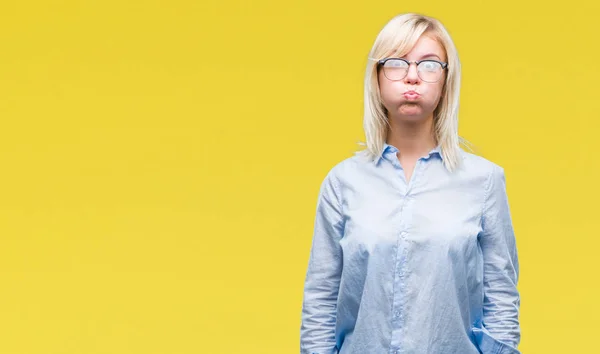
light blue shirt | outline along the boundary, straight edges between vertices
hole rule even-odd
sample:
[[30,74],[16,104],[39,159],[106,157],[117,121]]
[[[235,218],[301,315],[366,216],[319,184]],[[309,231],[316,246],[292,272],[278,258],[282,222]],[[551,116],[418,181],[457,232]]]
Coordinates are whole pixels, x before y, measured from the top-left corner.
[[451,174],[444,166],[439,146],[418,160],[408,184],[394,147],[386,144],[378,161],[369,161],[359,156],[352,156],[336,164],[323,180],[318,198],[312,243],[305,282],[300,333],[300,354],[516,354],[520,340],[518,276],[518,257],[506,190],[504,168],[486,159],[460,149],[463,166]]

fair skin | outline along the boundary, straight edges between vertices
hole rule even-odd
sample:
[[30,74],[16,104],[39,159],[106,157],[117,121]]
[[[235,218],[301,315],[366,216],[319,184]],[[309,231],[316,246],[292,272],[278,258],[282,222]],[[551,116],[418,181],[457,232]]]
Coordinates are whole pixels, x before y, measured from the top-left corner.
[[[385,77],[382,69],[379,73],[379,86],[384,107],[387,109],[390,126],[387,133],[387,143],[398,148],[398,159],[403,168],[407,182],[409,181],[417,161],[420,157],[424,156],[437,145],[434,133],[434,124],[433,113],[440,100],[446,73],[444,73],[439,81],[432,83],[421,80],[418,75],[416,65],[411,64],[405,79],[393,81]],[[425,32],[420,38],[410,52],[406,54],[403,58],[410,61],[430,59],[446,62],[445,48],[431,35]],[[410,90],[415,91],[417,95],[404,94]]]

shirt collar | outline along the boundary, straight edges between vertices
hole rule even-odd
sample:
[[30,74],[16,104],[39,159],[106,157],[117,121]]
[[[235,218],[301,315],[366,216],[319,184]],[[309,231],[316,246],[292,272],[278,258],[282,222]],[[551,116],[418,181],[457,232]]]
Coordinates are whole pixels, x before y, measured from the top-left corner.
[[[375,161],[376,165],[380,160],[385,158],[387,159],[394,154],[396,154],[399,150],[394,146],[387,143],[384,143],[383,147],[378,157]],[[425,157],[428,159],[433,155],[436,155],[443,159],[443,157],[441,153],[441,145],[438,144],[438,145],[431,150],[430,151]]]

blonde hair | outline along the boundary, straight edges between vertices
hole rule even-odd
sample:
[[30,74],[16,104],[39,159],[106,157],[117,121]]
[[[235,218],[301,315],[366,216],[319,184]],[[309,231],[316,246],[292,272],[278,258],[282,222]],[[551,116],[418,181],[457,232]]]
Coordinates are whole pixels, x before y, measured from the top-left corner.
[[387,137],[389,122],[380,94],[377,71],[377,60],[390,56],[400,57],[409,52],[424,33],[431,34],[444,48],[447,56],[448,70],[438,105],[434,111],[434,132],[436,141],[440,146],[445,167],[451,172],[462,163],[460,147],[460,143],[469,143],[458,135],[458,117],[460,82],[460,64],[456,48],[450,36],[444,26],[437,19],[419,14],[407,13],[395,16],[385,25],[378,35],[369,54],[364,83],[364,129],[367,143],[359,143],[367,148],[358,152],[373,161],[380,156]]

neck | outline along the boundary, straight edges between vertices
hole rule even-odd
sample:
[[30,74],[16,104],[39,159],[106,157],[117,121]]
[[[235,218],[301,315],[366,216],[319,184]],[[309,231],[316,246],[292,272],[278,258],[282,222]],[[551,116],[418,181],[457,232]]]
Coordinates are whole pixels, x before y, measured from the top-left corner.
[[419,157],[427,153],[436,147],[437,143],[435,138],[433,120],[433,115],[428,118],[417,121],[409,121],[402,119],[389,118],[390,125],[387,134],[387,144],[392,145],[398,149],[401,155],[408,157]]

